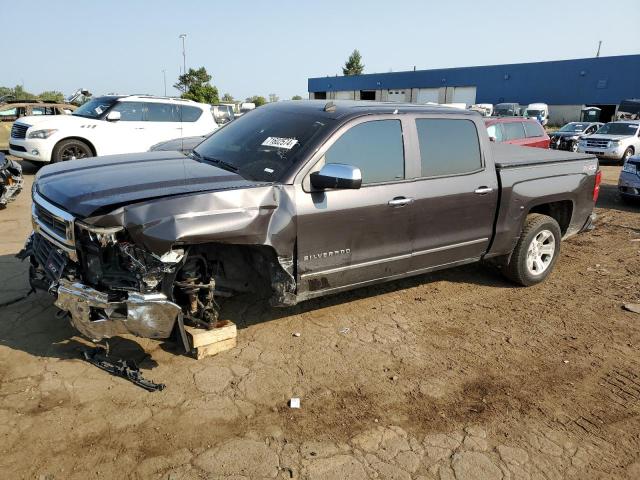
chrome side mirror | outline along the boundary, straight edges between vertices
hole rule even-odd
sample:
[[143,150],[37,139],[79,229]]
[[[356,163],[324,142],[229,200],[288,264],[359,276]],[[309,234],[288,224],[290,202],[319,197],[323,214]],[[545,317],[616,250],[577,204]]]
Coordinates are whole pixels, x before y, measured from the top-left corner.
[[332,164],[330,163],[323,166],[320,171],[311,173],[310,178],[311,186],[315,189],[321,190],[328,189],[358,189],[361,187],[362,177],[360,169],[351,165],[341,164]]

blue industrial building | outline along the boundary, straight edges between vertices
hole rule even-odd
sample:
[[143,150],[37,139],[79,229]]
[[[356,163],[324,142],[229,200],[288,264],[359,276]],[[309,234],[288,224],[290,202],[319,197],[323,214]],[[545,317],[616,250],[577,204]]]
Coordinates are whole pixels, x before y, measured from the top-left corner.
[[516,102],[522,105],[538,102],[549,103],[551,120],[560,123],[579,118],[581,108],[585,106],[597,106],[601,108],[605,120],[615,113],[617,105],[625,98],[640,98],[640,55],[617,56],[542,62],[398,72],[329,77],[309,78],[308,83],[309,98],[324,99],[359,99],[386,101],[453,103],[487,103]]

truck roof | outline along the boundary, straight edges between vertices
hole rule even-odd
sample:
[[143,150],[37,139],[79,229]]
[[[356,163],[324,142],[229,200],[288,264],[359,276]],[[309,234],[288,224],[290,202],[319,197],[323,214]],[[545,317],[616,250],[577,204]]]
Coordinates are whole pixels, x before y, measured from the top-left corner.
[[367,114],[402,113],[434,113],[446,115],[466,115],[472,117],[478,116],[478,112],[453,107],[434,104],[423,104],[392,102],[358,101],[342,100],[299,100],[297,101],[284,101],[267,104],[258,108],[270,108],[293,112],[323,114],[330,118],[336,119]]

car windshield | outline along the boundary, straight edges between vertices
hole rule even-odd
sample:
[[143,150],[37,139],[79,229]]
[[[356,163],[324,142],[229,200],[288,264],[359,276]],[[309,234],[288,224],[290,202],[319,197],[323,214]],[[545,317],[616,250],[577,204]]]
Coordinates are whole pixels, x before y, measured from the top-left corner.
[[98,118],[107,110],[117,101],[117,97],[99,97],[89,101],[81,106],[76,110],[72,114],[72,115],[84,117],[89,118]]
[[587,125],[588,124],[582,123],[578,123],[572,122],[563,126],[559,131],[562,132],[582,132],[586,129]]
[[597,132],[599,134],[622,135],[635,135],[640,124],[634,123],[620,123],[609,123],[600,128]]
[[496,106],[494,109],[494,115],[501,116],[512,116],[515,114],[515,110],[513,106]]
[[541,110],[528,110],[530,109],[526,110],[526,115],[529,116],[536,117],[541,114]]
[[195,159],[210,162],[220,167],[237,173],[248,180],[274,182],[280,181],[291,166],[304,151],[311,140],[330,123],[334,121],[323,116],[297,112],[289,112],[279,108],[275,109],[262,107],[247,113],[218,130],[196,148],[192,154]]

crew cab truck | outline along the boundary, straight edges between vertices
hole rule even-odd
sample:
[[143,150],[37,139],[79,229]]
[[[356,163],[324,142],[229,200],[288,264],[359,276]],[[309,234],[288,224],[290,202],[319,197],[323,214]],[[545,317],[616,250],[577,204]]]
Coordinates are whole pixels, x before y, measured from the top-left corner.
[[187,157],[176,152],[153,152],[77,160],[43,167],[38,173],[33,190],[33,232],[19,256],[30,259],[31,284],[54,294],[56,306],[69,313],[72,324],[90,339],[97,340],[122,333],[162,339],[182,330],[184,322],[209,328],[215,325],[221,299],[245,291],[269,297],[273,305],[282,306],[349,289],[483,260],[492,261],[515,283],[527,286],[543,281],[553,269],[560,252],[561,240],[590,228],[599,187],[598,161],[595,156],[490,143],[482,117],[474,112],[429,105],[350,102],[296,101],[270,104],[254,110],[216,131]]

